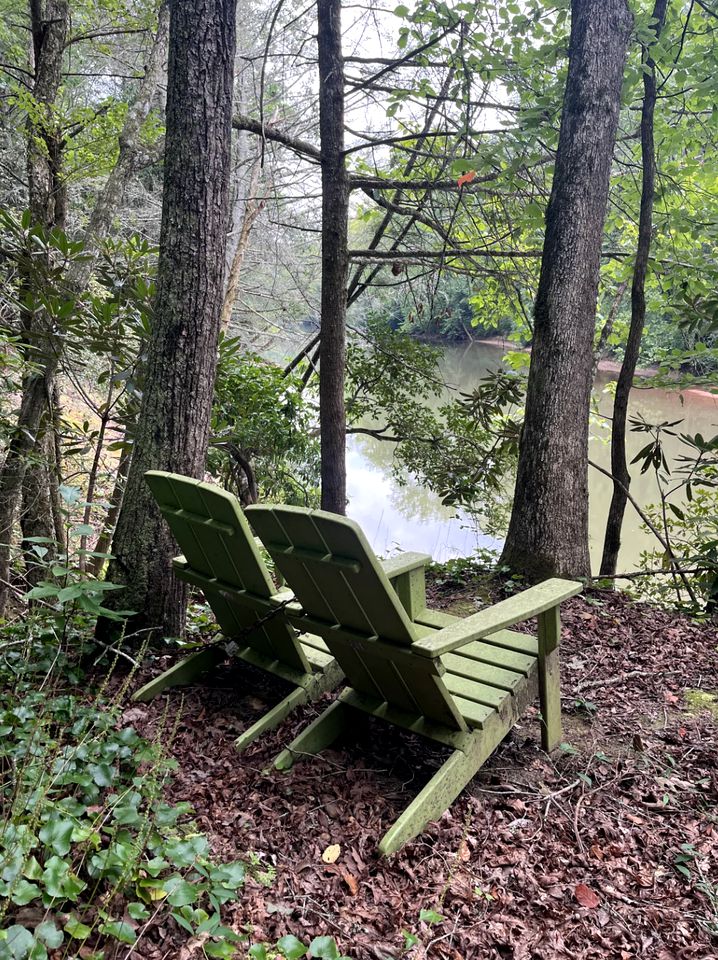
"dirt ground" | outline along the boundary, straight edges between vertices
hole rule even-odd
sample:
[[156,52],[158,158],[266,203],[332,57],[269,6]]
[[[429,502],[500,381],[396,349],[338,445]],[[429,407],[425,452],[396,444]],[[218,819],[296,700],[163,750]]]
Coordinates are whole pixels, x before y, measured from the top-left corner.
[[[448,812],[395,856],[385,861],[375,853],[380,837],[447,755],[439,748],[374,720],[350,739],[282,774],[270,765],[280,749],[332,699],[304,708],[238,757],[232,740],[285,692],[259,674],[225,664],[201,686],[169,691],[149,705],[129,707],[133,724],[148,736],[167,710],[179,719],[171,751],[181,765],[168,791],[173,800],[189,800],[218,857],[233,859],[254,854],[277,871],[270,887],[250,880],[243,898],[226,914],[233,928],[269,942],[291,932],[307,943],[314,936],[331,935],[352,960],[386,960],[403,957],[443,960],[537,960],[605,958],[659,960],[705,960],[718,957],[718,710],[710,694],[718,690],[718,630],[608,592],[593,592],[565,604],[562,661],[565,744],[550,757],[540,750],[535,709],[526,715]],[[464,613],[473,609],[477,586],[446,582],[431,589],[430,605]],[[180,931],[165,927],[143,945],[141,955],[149,960],[177,957]],[[325,864],[321,854],[333,843],[341,846],[337,862]],[[148,664],[146,677],[166,664]]]

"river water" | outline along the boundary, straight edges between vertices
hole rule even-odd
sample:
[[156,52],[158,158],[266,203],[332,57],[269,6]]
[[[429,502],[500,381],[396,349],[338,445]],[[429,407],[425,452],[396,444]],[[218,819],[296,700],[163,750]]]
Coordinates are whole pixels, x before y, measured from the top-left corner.
[[[428,552],[438,561],[472,555],[478,547],[500,548],[501,540],[482,532],[468,515],[442,505],[439,497],[406,475],[402,486],[392,473],[392,444],[364,436],[349,437],[347,454],[349,515],[360,523],[376,551],[385,556],[399,549]],[[718,430],[718,398],[690,391],[682,395],[676,391],[633,389],[629,414],[641,413],[650,424],[683,419],[678,431],[712,437]],[[446,383],[467,392],[474,389],[486,372],[500,365],[504,350],[492,344],[474,342],[467,345],[445,347],[441,371]],[[594,571],[598,569],[606,520],[612,489],[611,480],[590,467],[589,482],[589,513],[591,552]],[[641,529],[640,519],[629,503],[627,507],[619,565],[620,573],[637,569],[642,551],[655,547],[655,539]],[[608,469],[610,461],[609,434],[599,417],[591,426],[590,458]],[[642,476],[634,465],[631,493],[642,506],[657,502],[658,496],[655,478],[652,471]],[[599,374],[596,385],[600,414],[611,414],[612,397],[603,390],[611,374]],[[628,438],[629,461],[648,441],[649,436],[630,432]],[[667,438],[665,450],[669,461],[683,447],[678,438]]]

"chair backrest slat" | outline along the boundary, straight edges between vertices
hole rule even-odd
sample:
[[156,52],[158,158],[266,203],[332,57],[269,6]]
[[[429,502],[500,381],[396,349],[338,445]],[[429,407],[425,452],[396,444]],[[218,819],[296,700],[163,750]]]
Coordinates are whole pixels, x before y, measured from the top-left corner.
[[247,517],[301,603],[309,628],[322,636],[344,671],[351,686],[359,693],[394,706],[418,718],[425,717],[455,730],[465,728],[464,722],[441,678],[443,668],[440,661],[412,654],[411,646],[418,634],[359,527],[352,520],[322,511],[311,511],[296,507],[258,505],[247,507]]
[[[242,604],[241,599],[221,593],[221,584],[266,599],[276,592],[239,503],[233,495],[213,485],[190,478],[162,471],[148,471],[145,478],[184,555],[190,570],[217,581],[217,589],[205,588],[205,595],[225,636],[230,639],[252,626],[259,616],[251,606]],[[279,660],[289,666],[308,672],[310,668],[291,627],[284,617],[280,616],[243,638],[243,642],[265,657]]]
[[247,516],[307,612],[325,621],[335,623],[369,636],[379,636],[403,645],[411,644],[417,634],[360,529],[350,521],[322,511],[312,511],[297,507],[277,507],[260,505],[248,508]]

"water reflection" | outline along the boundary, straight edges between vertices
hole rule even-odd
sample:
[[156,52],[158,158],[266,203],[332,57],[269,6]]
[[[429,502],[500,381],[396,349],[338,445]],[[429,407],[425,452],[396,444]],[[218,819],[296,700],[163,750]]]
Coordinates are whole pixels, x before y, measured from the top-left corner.
[[[424,551],[438,560],[470,555],[479,547],[500,546],[500,541],[480,531],[474,520],[463,513],[442,505],[439,498],[407,475],[401,485],[392,474],[393,445],[367,436],[352,436],[348,442],[348,513],[361,524],[375,549],[385,555],[398,549]],[[635,389],[632,394],[630,414],[640,412],[648,422],[684,419],[680,431],[711,436],[718,431],[718,398],[689,392],[682,396],[678,392]],[[501,363],[502,349],[490,345],[474,343],[465,346],[452,346],[445,349],[442,372],[447,383],[468,393],[475,387],[488,370],[496,368]],[[589,478],[591,550],[594,568],[598,565],[612,487],[608,478],[592,469]],[[640,520],[630,504],[627,508],[623,542],[619,562],[622,571],[636,570],[642,551],[654,546],[652,538],[640,530]],[[611,462],[606,421],[596,416],[591,425],[590,458],[607,468]],[[658,495],[654,474],[640,475],[634,466],[631,493],[642,506],[656,502]],[[604,390],[609,375],[601,375],[596,385],[599,414],[610,415],[613,400]],[[630,433],[628,443],[629,461],[647,441],[646,435]],[[669,460],[682,451],[679,438],[668,438],[666,445]]]

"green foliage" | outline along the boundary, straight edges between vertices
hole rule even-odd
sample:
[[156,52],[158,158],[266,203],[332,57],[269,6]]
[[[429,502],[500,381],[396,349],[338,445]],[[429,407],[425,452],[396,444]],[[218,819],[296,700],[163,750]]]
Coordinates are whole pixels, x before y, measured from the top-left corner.
[[[639,451],[632,462],[640,465],[641,473],[653,472],[658,486],[660,502],[644,511],[649,525],[660,534],[662,542],[643,554],[641,564],[645,570],[657,570],[658,575],[642,578],[630,586],[641,597],[660,603],[686,609],[694,615],[713,615],[718,607],[718,435],[711,438],[679,432],[681,421],[652,424],[639,417],[630,421],[632,430],[647,435],[650,439]],[[672,462],[668,461],[664,449],[664,437],[679,437],[683,452]],[[676,501],[680,497],[683,501],[680,506]]]
[[208,468],[226,487],[235,491],[244,503],[254,502],[258,498],[303,505],[314,505],[318,499],[318,443],[314,427],[315,413],[303,393],[301,379],[292,375],[285,376],[282,368],[253,354],[242,353],[238,339],[222,339],[220,346],[220,358],[213,411],[211,448],[208,460]]
[[[0,896],[3,902],[0,957],[46,959],[48,950],[63,946],[69,957],[85,942],[99,948],[111,941],[134,945],[147,921],[169,916],[192,935],[208,935],[208,956],[234,956],[241,937],[221,924],[222,905],[238,896],[249,868],[242,862],[216,864],[211,857],[208,843],[188,818],[190,807],[185,803],[170,805],[162,800],[162,786],[175,764],[165,758],[159,743],[173,731],[158,729],[156,742],[145,741],[123,719],[118,699],[82,698],[64,688],[63,678],[79,680],[76,666],[53,646],[28,636],[18,645],[8,644],[0,652],[0,673],[3,683],[0,699],[0,766],[5,772],[0,798],[6,823],[0,839]],[[20,907],[38,906],[44,919],[33,927],[14,921]]]
[[348,432],[368,435],[395,445],[393,465],[397,482],[404,485],[412,476],[440,495],[443,503],[484,515],[497,530],[503,520],[504,480],[514,467],[517,451],[520,407],[524,389],[524,375],[503,369],[488,375],[471,394],[452,393],[442,379],[438,361],[440,352],[392,329],[380,320],[370,319],[363,337],[349,345],[347,369],[347,404]]

